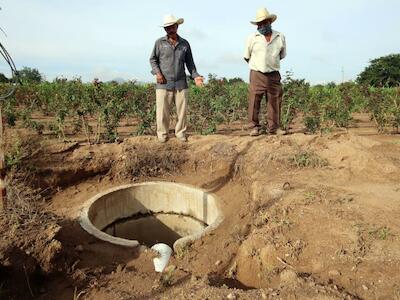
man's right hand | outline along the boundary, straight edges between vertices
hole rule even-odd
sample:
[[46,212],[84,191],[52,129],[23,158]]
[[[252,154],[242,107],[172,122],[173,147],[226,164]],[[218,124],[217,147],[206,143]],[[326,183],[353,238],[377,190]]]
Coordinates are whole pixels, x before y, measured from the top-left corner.
[[156,75],[156,79],[158,84],[165,84],[166,82],[166,80],[162,73],[157,73]]

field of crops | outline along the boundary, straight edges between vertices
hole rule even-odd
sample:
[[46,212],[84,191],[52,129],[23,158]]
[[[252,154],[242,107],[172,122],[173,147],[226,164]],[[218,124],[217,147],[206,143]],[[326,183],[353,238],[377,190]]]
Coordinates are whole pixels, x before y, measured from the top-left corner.
[[[135,135],[153,134],[155,121],[155,95],[154,84],[121,83],[104,83],[97,81],[90,83],[84,83],[79,80],[57,80],[52,82],[25,84],[17,88],[16,93],[3,104],[3,113],[9,126],[17,125],[35,130],[38,134],[49,132],[65,140],[67,134],[83,133],[89,143],[104,141],[114,142],[118,139],[118,126],[122,120],[131,120],[135,126]],[[351,127],[352,114],[356,112],[368,113],[380,132],[398,130],[400,123],[400,88],[378,88],[362,86],[352,82],[346,82],[338,85],[332,84],[311,86],[304,80],[294,79],[288,74],[283,82],[284,96],[282,106],[281,122],[284,129],[289,129],[293,120],[300,116],[306,131],[311,133],[328,131],[336,127]],[[190,84],[189,123],[190,128],[194,133],[209,134],[216,132],[218,124],[228,124],[239,120],[246,123],[247,115],[247,102],[248,84],[240,80],[227,80],[209,74],[208,83],[202,89]],[[45,116],[47,121],[41,120],[38,116]],[[3,84],[0,89],[8,88]]]

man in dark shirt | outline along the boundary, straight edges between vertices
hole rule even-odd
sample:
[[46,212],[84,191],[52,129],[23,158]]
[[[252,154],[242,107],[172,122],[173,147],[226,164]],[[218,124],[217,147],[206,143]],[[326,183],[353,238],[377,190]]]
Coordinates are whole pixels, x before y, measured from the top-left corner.
[[168,15],[164,17],[164,22],[163,26],[167,35],[158,39],[155,43],[150,59],[150,63],[152,68],[152,72],[156,77],[157,84],[156,87],[156,105],[157,127],[157,136],[159,141],[163,143],[168,140],[168,135],[170,114],[169,109],[173,101],[175,101],[177,114],[177,121],[175,129],[175,135],[181,142],[187,142],[186,132],[187,128],[186,121],[188,94],[188,85],[186,79],[185,64],[191,76],[195,81],[196,86],[203,86],[203,77],[198,74],[194,63],[190,46],[187,40],[180,37],[177,33],[178,26],[184,22],[183,18],[177,19],[172,15]]

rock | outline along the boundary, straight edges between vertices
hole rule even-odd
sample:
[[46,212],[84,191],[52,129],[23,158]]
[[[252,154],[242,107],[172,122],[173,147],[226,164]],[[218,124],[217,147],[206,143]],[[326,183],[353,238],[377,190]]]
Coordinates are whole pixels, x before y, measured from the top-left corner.
[[236,299],[237,298],[235,294],[233,293],[231,293],[227,295],[227,299]]
[[140,245],[138,249],[138,252],[141,253],[147,253],[148,252],[148,248],[146,246],[142,245]]
[[82,245],[77,245],[75,248],[76,251],[80,252],[84,251],[84,249]]
[[291,186],[289,182],[285,182],[283,185],[283,190],[290,190],[291,188]]
[[369,288],[365,285],[362,285],[362,287],[366,292],[368,289]]
[[287,270],[282,271],[280,275],[280,280],[282,284],[290,285],[292,284],[296,284],[298,281],[298,277],[295,271],[287,269]]
[[284,191],[283,187],[275,187],[267,186],[265,182],[256,181],[251,185],[252,191],[252,200],[255,201],[260,201],[262,202],[276,200],[277,200],[283,197]]
[[123,265],[119,264],[118,265],[115,271],[117,273],[121,273],[124,267]]
[[197,282],[202,278],[200,276],[196,275],[191,275],[190,281],[193,282]]
[[230,278],[235,278],[235,276],[237,273],[237,262],[235,261],[229,268],[226,272],[227,277]]
[[219,266],[222,262],[223,261],[219,260],[215,262],[215,266]]
[[328,273],[329,276],[336,277],[341,275],[341,273],[337,270],[330,270]]
[[269,244],[260,249],[260,259],[264,268],[268,269],[266,270],[271,270],[277,266],[278,264],[278,262],[276,258],[278,255],[276,250],[274,246],[270,244]]
[[281,188],[274,188],[269,191],[269,195],[272,200],[277,200],[281,198],[282,198],[282,197],[284,193],[283,189]]
[[268,298],[267,295],[263,290],[261,293],[262,300],[263,299],[267,299]]

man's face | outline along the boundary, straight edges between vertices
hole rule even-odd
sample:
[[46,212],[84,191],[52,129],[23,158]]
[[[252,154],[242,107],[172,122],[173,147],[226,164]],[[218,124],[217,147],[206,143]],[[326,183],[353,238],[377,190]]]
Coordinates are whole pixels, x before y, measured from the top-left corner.
[[267,20],[264,20],[260,22],[257,23],[257,27],[258,29],[264,25],[267,24],[271,24],[271,20],[269,19],[265,19]]
[[178,24],[176,24],[166,27],[164,27],[165,30],[168,36],[171,36],[176,35],[178,27]]

